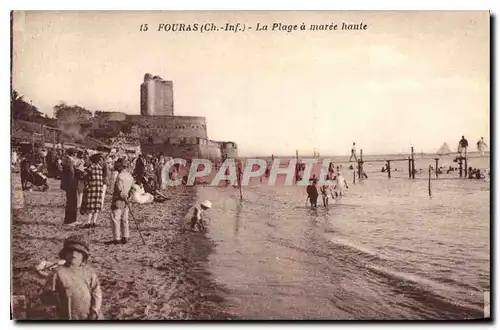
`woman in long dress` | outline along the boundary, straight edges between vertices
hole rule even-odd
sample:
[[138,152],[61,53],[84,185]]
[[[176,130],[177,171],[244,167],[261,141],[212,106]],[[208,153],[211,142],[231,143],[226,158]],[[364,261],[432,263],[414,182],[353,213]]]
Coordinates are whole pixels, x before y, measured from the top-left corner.
[[77,194],[78,208],[80,208],[82,204],[83,192],[84,192],[85,184],[84,180],[85,170],[85,164],[84,155],[83,151],[78,151],[75,160],[74,169],[75,167],[75,176],[78,181],[77,188]]
[[85,187],[82,200],[82,204],[80,209],[80,213],[89,215],[87,222],[84,228],[96,227],[98,213],[102,210],[102,199],[104,182],[103,171],[101,164],[101,154],[95,154],[91,156],[91,163],[86,172]]

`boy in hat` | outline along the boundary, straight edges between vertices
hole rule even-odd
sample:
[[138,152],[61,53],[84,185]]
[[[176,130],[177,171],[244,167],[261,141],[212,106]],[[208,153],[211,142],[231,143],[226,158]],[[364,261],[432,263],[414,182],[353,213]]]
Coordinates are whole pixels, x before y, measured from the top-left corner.
[[190,229],[193,230],[195,226],[197,226],[199,231],[205,230],[205,228],[202,219],[204,209],[205,210],[210,209],[212,205],[210,201],[206,200],[199,204],[201,205],[195,207],[193,215],[191,219]]
[[95,271],[86,264],[90,253],[88,241],[84,235],[76,235],[67,238],[59,255],[65,262],[63,266],[58,268],[48,279],[45,290],[41,297],[43,303],[57,306],[58,319],[71,320],[95,320],[103,318],[101,313],[102,295],[100,284]]
[[318,180],[315,177],[315,175],[313,175],[313,179],[311,181],[310,185],[307,186],[306,191],[308,195],[308,199],[309,199],[311,204],[311,208],[316,208],[317,206],[317,199],[319,195],[318,193],[317,184]]

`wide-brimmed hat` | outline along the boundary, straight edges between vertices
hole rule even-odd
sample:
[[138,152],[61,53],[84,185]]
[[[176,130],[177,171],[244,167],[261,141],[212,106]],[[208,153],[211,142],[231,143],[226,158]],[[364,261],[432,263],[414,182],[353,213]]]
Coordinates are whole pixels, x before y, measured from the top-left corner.
[[212,203],[208,200],[204,200],[206,201],[203,201],[200,205],[209,209],[212,207]]
[[101,161],[102,157],[103,156],[99,153],[96,153],[90,156],[90,160],[94,163],[97,163]]
[[63,248],[59,253],[59,257],[64,258],[67,251],[71,250],[75,250],[80,252],[86,255],[87,259],[89,257],[90,253],[89,242],[88,238],[84,235],[74,235],[67,238],[64,243]]

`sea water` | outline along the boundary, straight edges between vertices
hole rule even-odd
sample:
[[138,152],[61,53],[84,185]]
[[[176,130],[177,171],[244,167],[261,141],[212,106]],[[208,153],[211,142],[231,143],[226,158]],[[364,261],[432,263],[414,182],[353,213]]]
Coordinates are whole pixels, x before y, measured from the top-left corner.
[[[416,169],[424,169],[414,180],[408,179],[407,162],[391,164],[393,170],[391,179],[380,171],[381,163],[365,163],[364,168],[369,178],[353,184],[352,172],[345,163],[342,168],[349,186],[346,196],[341,200],[332,200],[326,209],[318,199],[318,208],[313,210],[306,204],[305,186],[268,185],[257,178],[250,186],[243,187],[241,203],[239,190],[234,187],[200,187],[198,199],[211,199],[213,207],[208,213],[208,236],[216,245],[215,251],[210,258],[209,267],[216,281],[227,289],[223,308],[236,317],[250,319],[462,319],[483,317],[485,292],[490,291],[490,185],[487,174],[485,180],[458,179],[458,173],[442,174],[437,181],[432,171],[431,197],[428,190],[428,166],[435,163],[432,159],[416,160]],[[484,174],[489,167],[489,158],[469,159],[469,166],[481,168]],[[450,159],[440,160],[440,165],[459,166]]]

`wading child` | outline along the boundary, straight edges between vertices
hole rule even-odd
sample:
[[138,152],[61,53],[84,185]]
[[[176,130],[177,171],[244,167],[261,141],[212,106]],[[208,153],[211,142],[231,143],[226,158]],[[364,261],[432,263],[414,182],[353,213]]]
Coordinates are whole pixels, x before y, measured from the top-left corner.
[[42,303],[56,306],[58,319],[65,320],[91,320],[104,319],[101,313],[102,295],[101,288],[95,271],[86,264],[90,253],[87,241],[83,235],[77,235],[69,237],[65,240],[63,248],[58,255],[66,261],[63,266],[58,268],[48,279],[45,290],[41,297]]
[[308,195],[308,198],[310,202],[311,206],[312,209],[317,207],[317,199],[319,194],[318,193],[317,184],[318,180],[315,177],[315,175],[313,175],[313,179],[311,181],[310,185],[307,186],[306,191]]
[[201,205],[195,207],[193,213],[193,215],[191,219],[190,228],[192,230],[194,230],[195,226],[198,228],[198,231],[204,231],[205,229],[202,219],[203,217],[203,211],[211,208],[212,205],[210,201],[206,200],[199,204]]
[[323,204],[326,208],[328,206],[329,202],[329,195],[331,195],[333,199],[333,192],[330,185],[322,185],[320,189],[321,195],[322,193]]
[[338,171],[336,179],[336,184],[334,188],[335,190],[335,196],[338,197],[342,198],[344,196],[346,188],[347,190],[348,188],[348,187],[347,183],[342,174],[340,171]]

